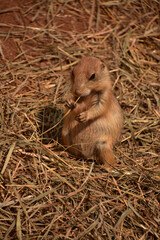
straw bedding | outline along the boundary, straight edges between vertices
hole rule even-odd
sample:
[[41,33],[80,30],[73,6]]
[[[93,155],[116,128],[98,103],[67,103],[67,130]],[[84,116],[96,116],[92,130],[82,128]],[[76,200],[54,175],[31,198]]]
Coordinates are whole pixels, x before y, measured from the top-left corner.
[[[70,0],[66,1],[60,0],[23,1],[13,0],[10,4],[6,1],[1,3],[0,18],[0,78],[0,190],[0,239],[52,239],[56,240],[71,239],[117,240],[126,239],[141,240],[145,239],[154,240],[160,238],[159,222],[160,218],[160,170],[159,165],[160,143],[160,32],[159,0],[146,0],[138,1],[134,0],[112,1],[95,0],[89,1],[82,0],[76,1]],[[87,55],[99,57],[108,65],[113,83],[113,89],[123,110],[125,119],[121,140],[115,147],[114,151],[119,165],[111,172],[107,172],[104,168],[91,161],[76,158],[68,154],[61,141],[61,130],[63,122],[64,103],[69,87],[69,77],[72,68],[83,55]]]

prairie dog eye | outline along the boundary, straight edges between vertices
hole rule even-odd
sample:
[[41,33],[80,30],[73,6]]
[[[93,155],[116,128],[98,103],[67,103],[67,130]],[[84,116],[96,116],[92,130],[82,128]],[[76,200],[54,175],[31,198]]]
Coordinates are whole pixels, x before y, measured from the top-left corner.
[[93,80],[95,77],[95,73],[91,75],[89,79],[89,80]]

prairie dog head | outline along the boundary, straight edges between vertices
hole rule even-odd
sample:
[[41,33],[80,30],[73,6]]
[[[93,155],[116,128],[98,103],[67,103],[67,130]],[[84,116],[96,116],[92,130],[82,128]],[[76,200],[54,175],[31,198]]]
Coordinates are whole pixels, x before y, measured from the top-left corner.
[[102,91],[106,89],[110,89],[112,88],[108,70],[107,69],[104,65],[98,58],[94,57],[83,57],[74,68],[72,72],[71,81],[71,90],[73,95],[84,97],[90,95],[91,92],[98,92]]

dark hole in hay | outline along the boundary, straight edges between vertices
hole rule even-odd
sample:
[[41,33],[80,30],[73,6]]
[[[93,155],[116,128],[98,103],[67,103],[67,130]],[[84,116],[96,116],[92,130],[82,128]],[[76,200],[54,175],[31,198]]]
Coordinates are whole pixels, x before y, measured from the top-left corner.
[[62,125],[64,123],[60,122],[55,128],[54,126],[62,119],[63,115],[63,111],[59,109],[55,106],[48,106],[42,110],[38,115],[39,123],[39,133],[42,137],[42,143],[47,144],[56,143],[56,141],[58,146],[58,143],[62,143],[62,139],[61,135]]

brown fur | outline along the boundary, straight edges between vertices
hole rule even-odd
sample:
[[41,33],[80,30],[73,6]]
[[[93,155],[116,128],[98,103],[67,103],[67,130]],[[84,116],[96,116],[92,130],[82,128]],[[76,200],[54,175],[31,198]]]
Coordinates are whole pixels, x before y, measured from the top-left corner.
[[[75,67],[71,79],[71,93],[69,98],[67,101],[67,107],[71,110],[67,116],[65,117],[62,132],[63,142],[68,147],[68,151],[77,156],[83,156],[89,159],[97,160],[99,163],[104,164],[107,169],[115,164],[115,161],[112,148],[115,143],[119,138],[121,131],[123,119],[121,109],[117,101],[112,92],[112,87],[108,70],[100,60],[94,57],[83,57]],[[76,99],[80,96],[79,102],[75,103]]]

